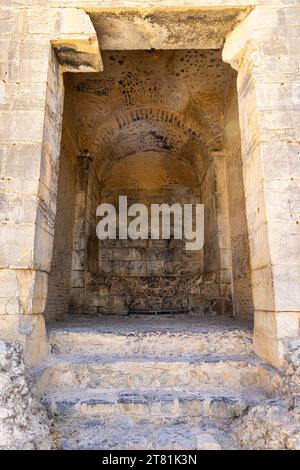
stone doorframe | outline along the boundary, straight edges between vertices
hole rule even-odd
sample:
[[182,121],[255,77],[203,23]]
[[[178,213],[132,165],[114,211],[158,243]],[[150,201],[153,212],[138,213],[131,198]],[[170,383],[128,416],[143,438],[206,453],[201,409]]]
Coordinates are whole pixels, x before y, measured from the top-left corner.
[[[64,71],[79,72],[102,71],[102,64],[96,33],[89,17],[84,10],[73,8],[48,8],[48,0],[34,0],[26,3],[26,8],[10,8],[15,3],[10,0],[0,13],[5,30],[0,37],[0,118],[4,124],[0,130],[1,193],[0,294],[0,336],[5,339],[16,340],[23,344],[27,365],[36,365],[47,352],[48,345],[43,314],[45,306],[52,255],[64,90],[62,76]],[[254,348],[258,355],[276,367],[282,366],[289,338],[299,336],[300,306],[300,114],[297,110],[300,104],[300,40],[296,33],[300,26],[300,6],[280,6],[280,0],[277,6],[258,6],[227,36],[222,58],[238,71],[238,89],[245,195],[251,262],[252,291],[255,311],[254,330]],[[81,0],[50,2],[53,6],[81,6]],[[174,6],[179,7],[181,2],[173,0]],[[96,2],[86,1],[95,7]]]

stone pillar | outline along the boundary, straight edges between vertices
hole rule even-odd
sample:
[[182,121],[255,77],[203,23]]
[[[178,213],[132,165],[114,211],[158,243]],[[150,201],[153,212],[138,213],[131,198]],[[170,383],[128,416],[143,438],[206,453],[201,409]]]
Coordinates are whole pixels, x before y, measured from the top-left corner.
[[212,161],[214,177],[214,189],[216,212],[217,236],[218,241],[219,263],[219,306],[218,311],[222,314],[232,314],[233,307],[232,303],[231,280],[231,259],[230,238],[229,227],[228,208],[227,191],[226,168],[226,159],[224,153],[214,152],[212,156]]
[[288,339],[299,335],[300,309],[300,114],[300,85],[299,81],[300,55],[300,40],[298,32],[300,25],[300,6],[278,7],[257,7],[248,16],[227,38],[223,52],[223,59],[238,71],[237,88],[238,94],[246,209],[250,249],[252,291],[255,314],[254,329],[254,348],[258,355],[278,368],[283,365]]
[[64,94],[63,71],[81,71],[80,60],[84,58],[84,71],[101,70],[101,65],[97,37],[88,16],[82,11],[70,9],[51,9],[43,8],[41,0],[38,8],[31,7],[18,9],[15,5],[0,8],[1,29],[0,38],[0,192],[0,338],[18,341],[23,345],[25,360],[29,365],[35,365],[47,351],[47,342],[43,314],[47,297],[48,275],[51,265],[56,203],[56,193]]

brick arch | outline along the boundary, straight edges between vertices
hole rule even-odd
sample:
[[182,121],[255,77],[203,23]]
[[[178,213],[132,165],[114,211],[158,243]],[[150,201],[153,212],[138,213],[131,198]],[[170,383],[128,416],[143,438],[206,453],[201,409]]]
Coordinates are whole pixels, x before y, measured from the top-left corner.
[[163,108],[150,106],[137,108],[119,113],[106,122],[97,133],[100,137],[93,145],[93,153],[95,157],[95,163],[100,175],[109,170],[116,161],[135,153],[151,151],[169,153],[194,168],[200,178],[207,167],[208,157],[208,151],[202,135],[202,129],[195,121],[181,113]]

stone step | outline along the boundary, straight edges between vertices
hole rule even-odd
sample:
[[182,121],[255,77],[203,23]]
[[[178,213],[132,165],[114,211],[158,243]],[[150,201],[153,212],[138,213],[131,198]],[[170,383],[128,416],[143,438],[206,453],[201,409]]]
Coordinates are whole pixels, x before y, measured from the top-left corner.
[[85,357],[87,356],[54,355],[53,361],[37,372],[36,381],[38,385],[38,392],[41,393],[46,390],[102,388],[107,389],[136,389],[141,390],[182,388],[186,390],[196,390],[208,388],[224,388],[232,390],[250,389],[260,387],[268,393],[273,393],[279,383],[279,376],[277,371],[265,365],[253,356],[227,356],[223,357],[215,356],[199,356],[188,359],[182,358],[129,358],[125,360],[100,356]]
[[57,420],[53,428],[53,433],[56,437],[56,448],[62,450],[139,450],[170,450],[174,449],[187,450],[231,450],[236,448],[236,444],[230,434],[216,426],[215,423],[208,423],[204,426],[193,426],[182,424],[174,424],[157,426],[152,424],[139,424],[131,425],[118,418],[108,425],[100,419],[90,419],[79,419]]
[[183,323],[161,322],[150,322],[146,320],[144,325],[139,318],[140,323],[136,327],[132,320],[122,326],[117,324],[105,326],[105,322],[100,323],[100,326],[77,326],[72,324],[49,328],[49,339],[53,352],[64,354],[68,353],[77,355],[84,354],[124,357],[140,356],[144,355],[154,357],[189,357],[202,354],[232,355],[236,354],[240,355],[252,353],[252,337],[249,329],[227,324],[202,326],[199,319],[199,326],[196,320]]
[[227,390],[209,390],[198,392],[193,392],[178,390],[165,391],[157,390],[142,391],[132,390],[109,390],[85,390],[63,391],[49,393],[43,397],[42,401],[52,416],[100,417],[105,423],[109,423],[117,416],[130,424],[137,423],[167,424],[182,423],[199,426],[201,419],[208,418],[216,420],[229,420],[239,417],[248,411],[249,407],[258,403],[265,398],[260,392],[242,393],[235,391],[231,393]]

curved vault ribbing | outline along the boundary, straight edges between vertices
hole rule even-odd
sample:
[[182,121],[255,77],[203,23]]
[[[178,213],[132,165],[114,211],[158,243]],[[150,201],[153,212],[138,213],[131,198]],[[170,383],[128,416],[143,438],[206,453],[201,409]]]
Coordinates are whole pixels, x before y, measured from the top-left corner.
[[117,161],[130,155],[142,152],[149,152],[168,153],[193,168],[201,181],[207,166],[208,156],[206,145],[201,136],[201,129],[199,125],[183,114],[166,109],[151,107],[138,108],[119,113],[99,128],[93,143],[93,153],[95,157],[95,164],[101,180]]

